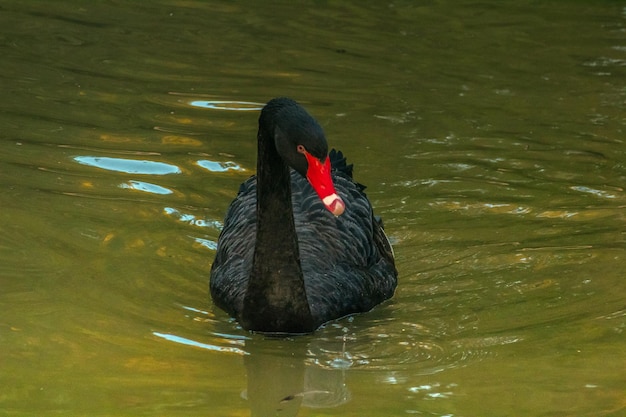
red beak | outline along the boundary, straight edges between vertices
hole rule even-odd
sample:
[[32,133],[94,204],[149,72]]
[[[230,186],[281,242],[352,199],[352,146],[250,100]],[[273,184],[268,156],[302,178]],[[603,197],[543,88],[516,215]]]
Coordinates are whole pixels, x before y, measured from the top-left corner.
[[327,156],[324,163],[306,151],[304,153],[308,163],[307,173],[306,177],[328,210],[336,216],[341,215],[345,209],[345,204],[336,192],[331,177],[331,167],[330,160]]

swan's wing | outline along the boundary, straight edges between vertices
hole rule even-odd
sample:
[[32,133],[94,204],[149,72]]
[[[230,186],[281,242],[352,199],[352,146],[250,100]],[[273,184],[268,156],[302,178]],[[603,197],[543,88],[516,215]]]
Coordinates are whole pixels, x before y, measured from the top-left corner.
[[390,246],[379,222],[374,218],[371,205],[362,191],[349,177],[339,173],[333,177],[336,189],[346,204],[346,209],[341,216],[335,217],[325,208],[306,180],[297,175],[292,177],[292,197],[302,268],[311,310],[316,318],[340,317],[353,313],[368,311],[376,305],[392,296],[397,283],[397,275]]
[[252,176],[241,185],[237,196],[230,205],[225,216],[224,225],[219,237],[216,255],[211,268],[210,281],[210,290],[214,303],[233,316],[238,316],[242,309],[245,292],[251,269],[256,233],[256,177]]

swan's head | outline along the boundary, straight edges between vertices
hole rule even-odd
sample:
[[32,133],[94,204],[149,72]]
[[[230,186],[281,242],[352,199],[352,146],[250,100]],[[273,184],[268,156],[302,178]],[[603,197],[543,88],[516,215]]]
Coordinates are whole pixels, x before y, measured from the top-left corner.
[[336,216],[341,215],[345,209],[345,204],[336,191],[331,176],[331,164],[328,155],[328,146],[323,130],[314,118],[307,113],[305,109],[291,99],[285,98],[272,99],[264,108],[259,121],[273,136],[276,149],[285,162],[308,180],[328,210]]

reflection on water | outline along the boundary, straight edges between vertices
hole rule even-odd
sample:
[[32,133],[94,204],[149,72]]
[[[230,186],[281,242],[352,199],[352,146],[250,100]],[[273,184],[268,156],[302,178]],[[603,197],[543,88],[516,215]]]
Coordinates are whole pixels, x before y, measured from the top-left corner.
[[187,214],[180,212],[177,208],[166,207],[164,210],[166,214],[175,218],[179,221],[185,223],[200,227],[211,227],[219,230],[222,226],[222,223],[218,221],[208,221],[205,219],[199,218],[192,214]]
[[264,103],[245,102],[239,101],[231,101],[217,100],[209,101],[195,100],[189,103],[191,106],[204,108],[211,109],[223,110],[242,111],[259,111],[263,107]]
[[[625,265],[625,112],[626,8],[613,2],[381,2],[269,4],[254,2],[30,2],[4,1],[1,75],[6,99],[0,101],[0,386],[0,409],[15,416],[76,415],[298,415],[565,416],[620,416],[624,414]],[[257,111],[270,97],[288,95],[306,104],[325,129],[330,145],[346,153],[395,246],[400,282],[395,298],[368,313],[339,320],[303,338],[277,340],[249,334],[210,302],[207,277],[224,215],[240,184],[255,171]]]
[[181,172],[179,168],[170,164],[159,162],[144,160],[134,160],[121,158],[101,157],[78,156],[74,158],[78,163],[103,169],[134,174],[155,175],[177,174]]
[[[368,373],[375,372],[378,386],[406,386],[407,392],[416,397],[436,399],[454,398],[458,396],[459,383],[423,382],[447,370],[459,369],[494,357],[493,348],[521,342],[524,337],[507,335],[458,339],[446,343],[440,328],[427,329],[414,323],[395,323],[390,319],[380,322],[367,320],[367,314],[328,324],[315,335],[292,338],[277,338],[242,333],[236,322],[229,320],[232,328],[223,332],[214,332],[202,342],[171,334],[153,332],[153,336],[187,347],[243,357],[246,379],[239,394],[246,402],[253,416],[279,415],[296,416],[302,408],[335,408],[351,402],[353,398],[351,385],[360,386],[357,382],[349,381],[349,372],[361,369]],[[194,319],[206,320],[212,314],[192,307],[182,307],[188,312],[197,314]],[[397,326],[399,334],[384,334],[379,331],[392,331]]]
[[[349,401],[351,397],[346,381],[345,371],[349,369],[352,363],[344,358],[351,356],[345,351],[346,345],[345,340],[332,341],[327,339],[310,338],[306,336],[293,338],[267,337],[260,335],[238,335],[234,333],[212,333],[210,344],[171,334],[162,333],[154,331],[153,335],[164,340],[188,347],[226,354],[233,354],[244,357],[247,382],[240,395],[246,399],[254,416],[281,415],[297,415],[300,407],[317,408],[336,407]],[[184,305],[183,309],[204,319],[210,315],[208,312]],[[326,366],[318,361],[323,355],[332,358]]]
[[225,162],[221,162],[206,160],[200,160],[196,163],[201,167],[213,172],[222,172],[231,170],[238,171],[244,171],[244,169],[234,162],[230,161]]
[[158,186],[158,185],[140,181],[131,180],[126,183],[120,185],[121,188],[125,188],[140,191],[151,193],[164,195],[173,193],[173,191],[164,187]]
[[246,342],[246,347],[249,354],[244,360],[247,374],[247,387],[245,394],[250,406],[253,416],[262,416],[273,415],[280,411],[280,415],[297,415],[301,406],[312,408],[328,408],[340,406],[351,400],[350,391],[346,384],[344,370],[325,369],[305,364],[304,355],[315,341],[308,344],[296,341],[288,341],[277,346],[277,341],[273,341],[273,347],[271,351],[267,351],[268,342],[253,338]]
[[170,334],[164,334],[156,332],[153,332],[153,335],[164,339],[173,342],[185,345],[196,347],[203,349],[225,353],[232,353],[242,355],[246,353],[242,350],[237,348],[231,347],[219,347],[217,346],[199,342],[185,338]]

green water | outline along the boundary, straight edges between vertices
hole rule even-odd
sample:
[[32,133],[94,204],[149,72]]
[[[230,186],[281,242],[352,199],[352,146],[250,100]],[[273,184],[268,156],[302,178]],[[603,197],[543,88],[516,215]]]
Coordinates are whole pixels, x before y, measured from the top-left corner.
[[[2,2],[0,10],[0,310],[0,415],[23,416],[289,416],[623,416],[626,412],[626,250],[625,246],[626,8],[615,1],[492,1],[298,2],[128,1]],[[222,218],[240,183],[255,171],[257,107],[279,94],[299,99],[324,127],[331,145],[345,151],[394,244],[401,281],[394,299],[366,314],[338,321],[307,337],[273,341],[249,334],[210,303],[208,275]]]

